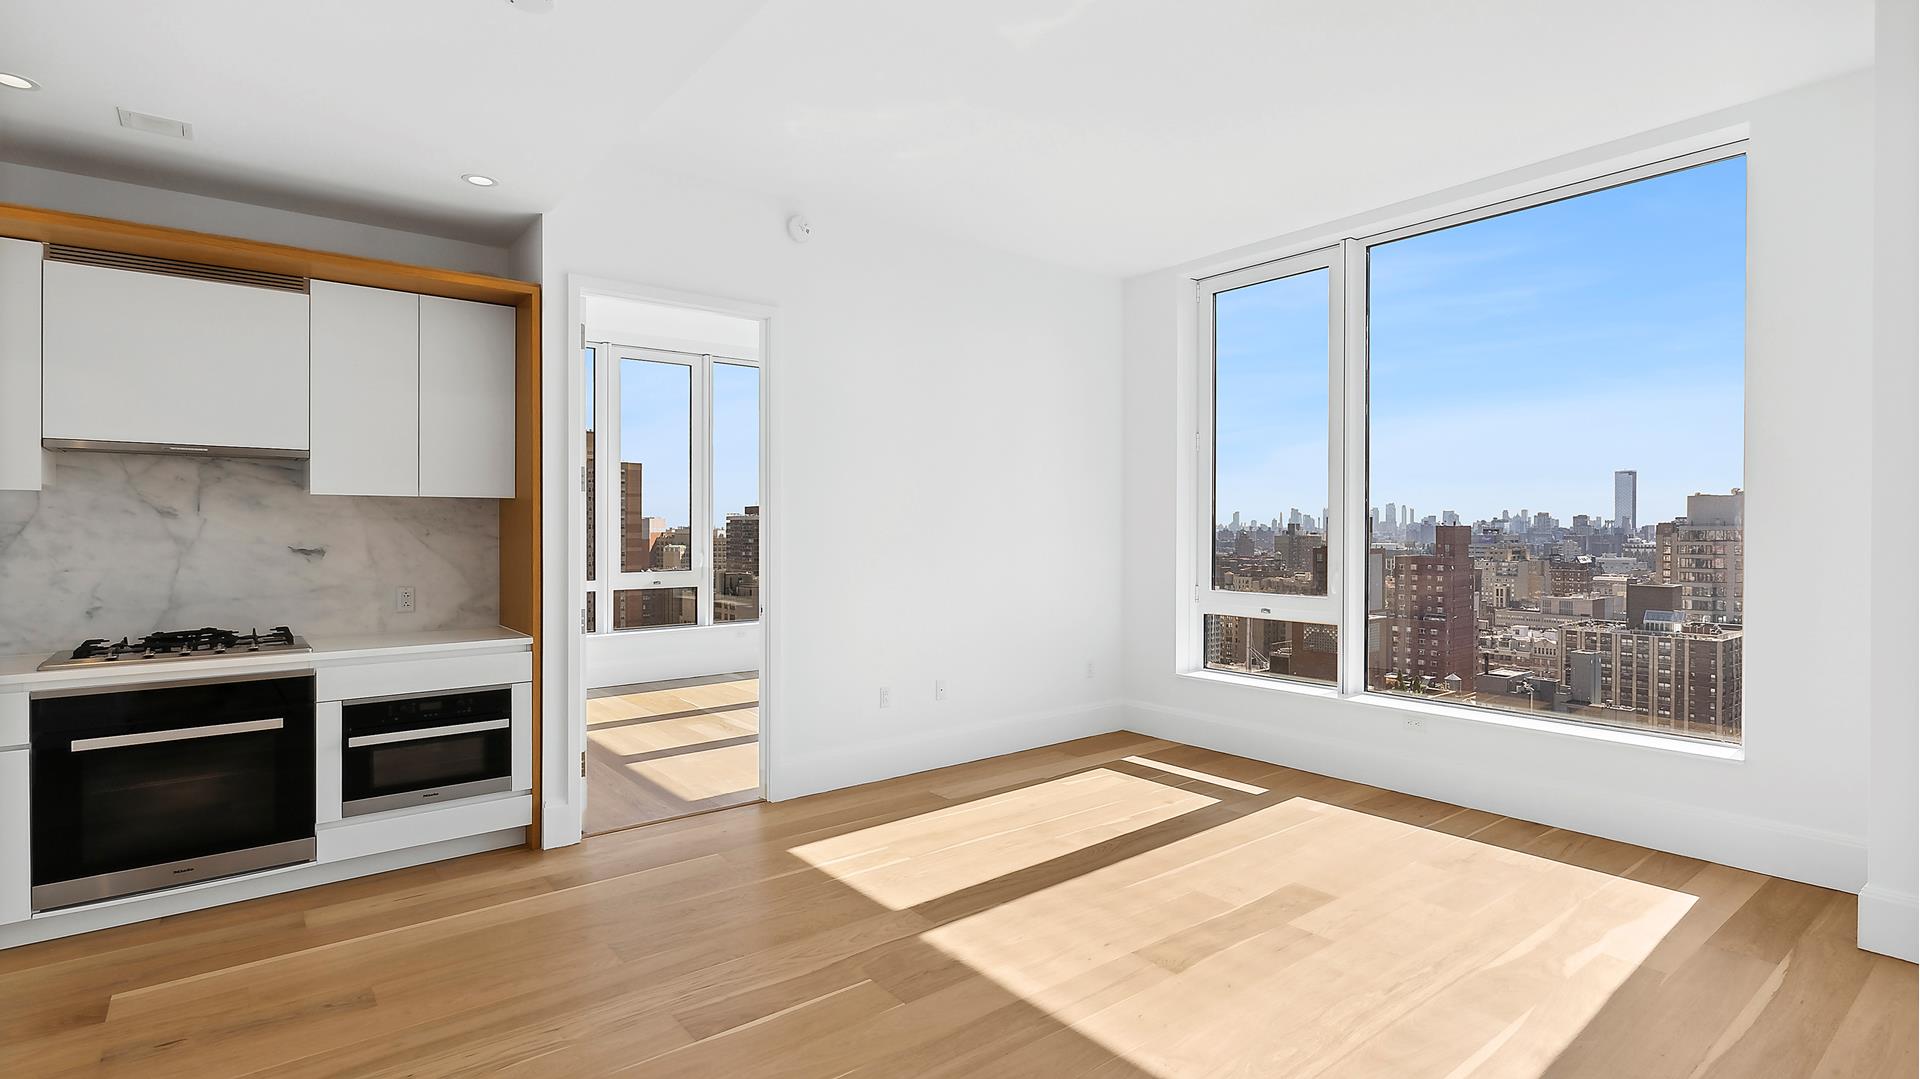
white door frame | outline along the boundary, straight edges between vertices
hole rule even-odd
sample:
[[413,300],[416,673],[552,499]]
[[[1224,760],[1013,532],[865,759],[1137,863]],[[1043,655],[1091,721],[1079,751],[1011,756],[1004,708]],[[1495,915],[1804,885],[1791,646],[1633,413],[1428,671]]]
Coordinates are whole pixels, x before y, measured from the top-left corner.
[[[568,497],[564,535],[568,621],[564,642],[564,696],[567,706],[560,749],[563,762],[583,760],[587,745],[584,673],[585,632],[582,622],[586,583],[584,469],[585,389],[580,352],[586,347],[584,300],[589,295],[635,300],[718,313],[759,322],[761,526],[760,627],[762,656],[759,678],[759,781],[763,798],[774,799],[777,747],[775,715],[776,634],[772,631],[778,607],[780,533],[782,523],[777,504],[781,483],[777,456],[773,452],[777,431],[773,416],[777,377],[774,361],[773,323],[776,309],[769,305],[571,273],[567,275],[566,363],[567,379],[566,473]],[[580,840],[586,803],[582,767],[565,768],[567,820],[546,820],[544,846],[556,846]]]

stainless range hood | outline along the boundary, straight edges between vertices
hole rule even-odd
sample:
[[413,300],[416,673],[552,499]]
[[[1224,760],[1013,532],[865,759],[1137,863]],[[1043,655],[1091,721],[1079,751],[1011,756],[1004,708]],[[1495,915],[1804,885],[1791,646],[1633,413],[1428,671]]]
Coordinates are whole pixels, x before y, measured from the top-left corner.
[[210,457],[263,458],[304,460],[309,458],[309,450],[294,449],[115,441],[67,438],[42,438],[42,447],[48,450],[57,450]]

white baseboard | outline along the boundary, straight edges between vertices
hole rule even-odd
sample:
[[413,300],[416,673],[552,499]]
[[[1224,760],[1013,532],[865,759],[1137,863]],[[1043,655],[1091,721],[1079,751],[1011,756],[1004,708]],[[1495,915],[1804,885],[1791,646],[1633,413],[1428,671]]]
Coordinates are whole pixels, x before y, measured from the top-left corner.
[[1861,948],[1912,962],[1920,962],[1920,896],[1883,888],[1870,883],[1859,893],[1858,943]]
[[37,915],[23,922],[0,926],[0,949],[88,932],[399,869],[481,852],[524,844],[526,828],[521,827],[337,862],[317,863],[272,870],[182,888]]
[[831,753],[786,756],[776,749],[769,801],[780,801],[891,778],[1121,730],[1124,711],[1122,703],[1110,701],[1001,719],[989,724],[969,724],[959,728],[871,741]]
[[1429,760],[1414,762],[1372,751],[1358,742],[1329,739],[1192,711],[1136,702],[1126,706],[1129,730],[1548,825],[1843,891],[1858,893],[1866,877],[1866,845],[1861,838],[1609,789],[1582,788],[1556,776],[1550,780],[1506,772],[1491,778],[1487,772]]

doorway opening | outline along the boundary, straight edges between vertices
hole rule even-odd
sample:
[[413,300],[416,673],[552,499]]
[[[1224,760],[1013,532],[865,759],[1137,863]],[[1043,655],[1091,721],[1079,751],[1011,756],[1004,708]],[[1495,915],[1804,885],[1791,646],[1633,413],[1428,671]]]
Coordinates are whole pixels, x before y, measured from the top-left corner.
[[760,690],[765,659],[765,501],[767,453],[764,367],[767,318],[596,288],[580,293],[583,555],[581,633],[583,835],[594,835],[761,800],[764,788]]

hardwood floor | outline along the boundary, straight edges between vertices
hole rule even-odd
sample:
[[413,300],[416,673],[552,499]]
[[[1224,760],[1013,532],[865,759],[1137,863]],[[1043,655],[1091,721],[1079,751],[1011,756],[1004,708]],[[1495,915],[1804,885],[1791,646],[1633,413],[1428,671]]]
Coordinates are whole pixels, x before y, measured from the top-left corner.
[[1266,764],[1120,733],[787,803],[751,805],[605,836],[559,852],[504,851],[0,953],[0,1076],[558,1076],[1079,1077],[1486,1076],[1723,1079],[1915,1075],[1916,968],[1853,947],[1855,900],[1847,895]]
[[759,800],[758,679],[752,671],[712,678],[676,680],[595,692],[588,700],[587,808],[583,828],[589,836]]

